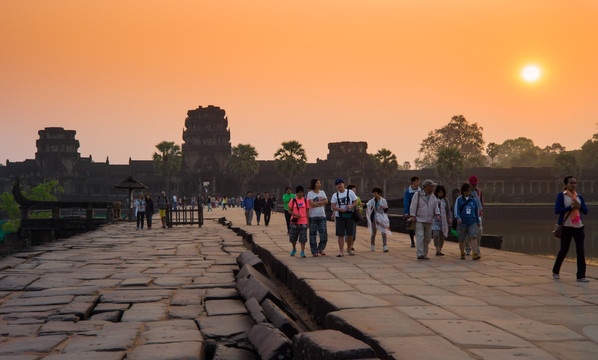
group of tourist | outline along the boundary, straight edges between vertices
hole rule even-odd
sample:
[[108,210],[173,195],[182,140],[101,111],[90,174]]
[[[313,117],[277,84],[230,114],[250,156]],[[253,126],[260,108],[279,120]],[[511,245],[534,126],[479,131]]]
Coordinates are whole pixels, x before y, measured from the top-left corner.
[[[143,230],[144,224],[144,219],[147,219],[147,228],[148,230],[152,229],[152,218],[155,211],[154,202],[150,193],[146,193],[144,197],[143,193],[138,195],[134,202],[134,206],[137,226],[136,230]],[[164,191],[163,190],[156,201],[158,206],[160,218],[162,223],[162,228],[166,228],[166,209],[169,204],[168,200]]]
[[258,227],[259,226],[262,213],[264,216],[264,222],[265,226],[269,226],[272,211],[275,211],[275,204],[273,200],[268,192],[264,192],[264,197],[259,193],[256,194],[255,198],[252,197],[252,192],[248,191],[245,197],[241,203],[241,208],[244,210],[246,222],[247,225],[252,225],[253,218],[253,214],[255,213]]
[[[425,180],[420,184],[420,177],[414,176],[404,194],[403,207],[403,216],[407,222],[411,244],[418,260],[428,260],[429,243],[433,241],[436,256],[444,256],[443,249],[444,243],[451,232],[456,233],[459,245],[460,259],[464,259],[471,254],[472,261],[481,259],[480,245],[483,231],[484,198],[476,176],[471,176],[468,182],[461,185],[455,201],[451,206],[446,188],[430,179]],[[296,244],[300,242],[300,257],[306,257],[305,250],[309,232],[309,249],[313,257],[325,256],[328,236],[325,208],[330,202],[339,251],[336,256],[353,255],[357,223],[361,220],[363,211],[362,201],[357,195],[356,185],[346,186],[342,178],[337,178],[334,183],[336,191],[329,196],[323,191],[321,179],[312,179],[306,195],[304,186],[297,186],[294,194],[289,186],[282,197],[284,206],[287,231],[292,247],[291,256],[295,256],[297,251]],[[561,246],[552,271],[554,279],[560,279],[560,269],[569,249],[571,240],[575,241],[577,256],[577,281],[587,282],[584,248],[584,226],[581,215],[589,212],[582,196],[576,192],[577,180],[571,175],[564,179],[563,191],[557,195],[554,211],[559,216],[557,224],[562,226]],[[372,197],[365,205],[365,215],[370,235],[371,251],[375,251],[375,240],[377,233],[381,232],[383,253],[389,251],[387,239],[391,234],[388,215],[388,202],[382,197],[383,189],[377,186],[372,189]],[[247,225],[252,225],[254,212],[259,226],[262,213],[265,226],[269,225],[272,211],[276,211],[276,204],[267,191],[254,197],[249,190],[245,197],[238,200],[244,212]],[[147,229],[151,229],[154,204],[150,193],[136,197],[134,204],[138,230],[144,228],[144,219],[147,219]],[[170,203],[164,190],[156,201],[164,229],[166,225],[165,212]],[[173,194],[173,207],[177,203],[176,194]],[[222,207],[226,208],[227,200],[222,198]],[[213,201],[208,197],[208,211]]]

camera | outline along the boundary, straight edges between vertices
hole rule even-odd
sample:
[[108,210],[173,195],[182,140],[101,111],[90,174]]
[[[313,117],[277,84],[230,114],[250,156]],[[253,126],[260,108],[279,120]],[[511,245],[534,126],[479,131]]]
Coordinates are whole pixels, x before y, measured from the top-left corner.
[[296,224],[298,223],[298,218],[294,217],[292,217],[290,221],[291,223]]

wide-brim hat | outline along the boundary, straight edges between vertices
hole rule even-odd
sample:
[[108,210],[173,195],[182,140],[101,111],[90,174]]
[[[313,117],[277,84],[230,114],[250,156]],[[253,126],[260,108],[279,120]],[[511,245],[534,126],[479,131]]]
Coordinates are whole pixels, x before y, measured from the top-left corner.
[[426,179],[426,181],[425,179],[422,185],[424,187],[430,185],[435,186],[437,185],[434,181],[430,179]]

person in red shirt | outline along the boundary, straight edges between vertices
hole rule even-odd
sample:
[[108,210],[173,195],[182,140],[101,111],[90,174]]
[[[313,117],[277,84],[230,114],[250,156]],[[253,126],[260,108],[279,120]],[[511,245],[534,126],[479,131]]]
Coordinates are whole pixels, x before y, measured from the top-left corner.
[[301,245],[301,257],[305,259],[305,247],[307,240],[308,218],[309,203],[304,197],[304,188],[299,185],[296,189],[295,198],[291,199],[288,206],[289,207],[288,211],[291,216],[290,225],[289,237],[293,248],[290,255],[294,256],[296,252],[296,244],[298,240]]

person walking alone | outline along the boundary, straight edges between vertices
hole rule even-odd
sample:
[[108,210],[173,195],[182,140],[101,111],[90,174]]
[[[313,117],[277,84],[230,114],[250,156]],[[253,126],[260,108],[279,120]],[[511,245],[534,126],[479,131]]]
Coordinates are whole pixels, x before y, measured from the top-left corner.
[[157,202],[159,213],[160,218],[162,223],[162,228],[166,228],[166,210],[169,205],[168,199],[166,195],[165,191],[162,191],[156,202]]
[[268,226],[270,221],[271,215],[271,213],[275,206],[273,201],[270,197],[268,192],[264,192],[263,207],[262,209],[264,217],[264,222],[265,226]]
[[135,201],[135,208],[137,223],[137,229],[135,230],[143,230],[145,214],[145,210],[146,204],[145,200],[142,194],[139,194],[136,200]]
[[147,192],[145,202],[146,200],[146,210],[147,228],[149,231],[152,227],[152,219],[154,211],[154,203],[153,201],[150,193],[148,193]]
[[575,243],[577,258],[577,272],[576,277],[578,282],[590,282],[586,277],[586,266],[584,248],[584,242],[585,238],[584,225],[581,215],[588,215],[588,209],[582,196],[576,192],[577,181],[575,177],[571,176],[564,177],[564,191],[558,194],[556,199],[554,211],[559,216],[557,224],[563,226],[561,239],[560,250],[557,256],[552,270],[554,279],[560,279],[560,269],[569,249],[572,237]]
[[367,204],[366,215],[368,223],[368,228],[370,232],[371,251],[375,251],[375,239],[377,231],[380,230],[382,238],[383,252],[388,252],[387,241],[387,235],[390,236],[391,234],[389,219],[386,213],[388,210],[387,200],[381,197],[383,191],[381,187],[377,186],[372,189],[373,198],[368,201]]

